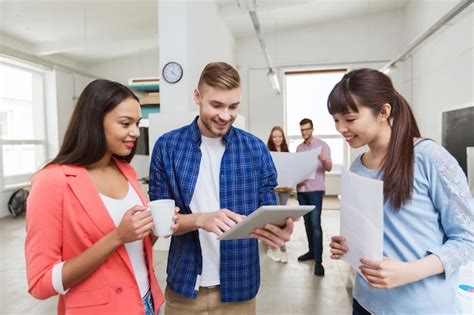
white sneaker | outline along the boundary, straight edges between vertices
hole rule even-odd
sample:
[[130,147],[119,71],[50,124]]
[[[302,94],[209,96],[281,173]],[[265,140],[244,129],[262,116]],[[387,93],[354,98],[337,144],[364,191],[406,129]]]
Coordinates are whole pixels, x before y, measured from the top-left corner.
[[269,247],[267,251],[267,256],[271,259],[276,262],[280,261],[279,249],[273,249]]
[[288,256],[286,251],[284,252],[280,251],[280,261],[283,263],[287,263],[288,261]]

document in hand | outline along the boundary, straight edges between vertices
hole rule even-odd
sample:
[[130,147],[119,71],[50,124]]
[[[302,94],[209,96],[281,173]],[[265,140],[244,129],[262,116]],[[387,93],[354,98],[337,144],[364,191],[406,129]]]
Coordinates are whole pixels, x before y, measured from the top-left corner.
[[321,147],[314,149],[314,150],[294,153],[284,152],[271,152],[272,159],[276,167],[278,176],[277,181],[279,187],[293,187],[308,178],[314,179],[317,167],[318,167],[319,161],[318,157],[321,151]]
[[358,270],[360,265],[360,258],[367,258],[377,260],[383,260],[383,181],[375,180],[358,175],[343,168],[341,178],[341,206],[340,235],[346,238],[346,244],[349,249],[347,253],[342,256],[342,259]]
[[314,206],[302,206],[284,205],[282,206],[263,206],[257,209],[243,220],[231,228],[218,238],[220,240],[228,240],[248,238],[250,237],[250,233],[257,228],[262,228],[267,224],[272,224],[278,226],[283,226],[289,217],[295,220],[310,211],[314,209]]

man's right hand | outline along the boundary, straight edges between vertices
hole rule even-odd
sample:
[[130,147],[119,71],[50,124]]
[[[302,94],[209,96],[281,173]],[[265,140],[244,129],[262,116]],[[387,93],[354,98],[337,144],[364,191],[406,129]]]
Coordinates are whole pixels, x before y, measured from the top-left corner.
[[223,234],[232,227],[243,220],[245,216],[235,213],[227,209],[222,209],[213,212],[205,213],[200,213],[197,219],[197,223],[198,227],[208,232],[214,233],[218,236]]
[[305,185],[307,180],[305,180],[302,182],[297,184],[297,189],[299,189],[303,186]]

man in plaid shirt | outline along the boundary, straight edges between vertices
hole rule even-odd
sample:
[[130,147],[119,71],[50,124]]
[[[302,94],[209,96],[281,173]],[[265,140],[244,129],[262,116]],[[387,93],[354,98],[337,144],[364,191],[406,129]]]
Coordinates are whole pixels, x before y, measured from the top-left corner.
[[263,142],[253,135],[232,126],[239,113],[240,95],[240,78],[238,72],[225,62],[208,63],[201,74],[197,88],[194,92],[194,99],[200,110],[200,114],[191,124],[165,134],[157,140],[153,150],[151,162],[149,194],[151,200],[173,198],[180,210],[178,231],[172,236],[167,268],[166,315],[207,314],[256,314],[255,297],[259,288],[260,278],[258,239],[275,248],[279,247],[289,240],[293,229],[293,221],[289,218],[283,228],[272,225],[254,231],[251,239],[220,241],[216,238],[262,205],[272,205],[277,202],[273,189],[277,184],[276,170],[268,150]]

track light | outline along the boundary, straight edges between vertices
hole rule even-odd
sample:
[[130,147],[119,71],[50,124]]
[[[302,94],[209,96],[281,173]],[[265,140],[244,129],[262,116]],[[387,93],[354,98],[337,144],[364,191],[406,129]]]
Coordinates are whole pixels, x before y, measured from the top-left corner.
[[273,90],[278,94],[280,93],[280,87],[278,77],[277,75],[272,68],[269,68],[269,69],[267,73],[268,76]]

